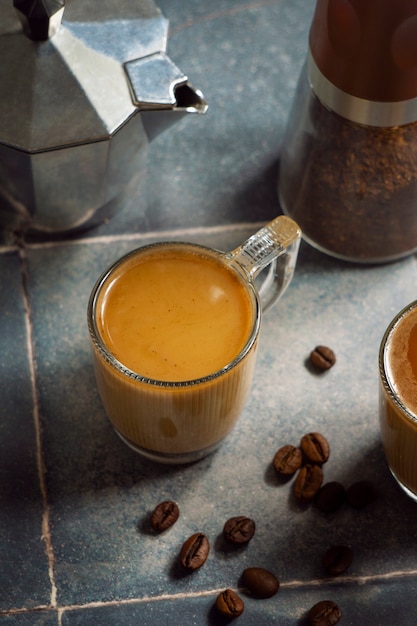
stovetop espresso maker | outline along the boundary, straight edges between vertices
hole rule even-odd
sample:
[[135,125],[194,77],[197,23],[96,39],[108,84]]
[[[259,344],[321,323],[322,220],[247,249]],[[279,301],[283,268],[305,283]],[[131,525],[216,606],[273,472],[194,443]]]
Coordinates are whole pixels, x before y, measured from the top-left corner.
[[121,209],[138,184],[145,170],[148,144],[155,136],[188,113],[205,113],[207,105],[201,92],[190,85],[187,77],[166,54],[168,22],[151,0],[14,0],[7,4],[4,0],[0,5],[0,82],[2,93],[0,100],[0,228],[46,236],[66,235],[97,224]]

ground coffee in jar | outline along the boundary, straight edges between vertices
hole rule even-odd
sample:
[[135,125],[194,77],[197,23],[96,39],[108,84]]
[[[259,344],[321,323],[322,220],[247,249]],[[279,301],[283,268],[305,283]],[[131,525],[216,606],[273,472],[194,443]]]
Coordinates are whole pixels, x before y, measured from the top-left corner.
[[282,148],[278,192],[283,211],[293,217],[301,226],[305,239],[326,253],[347,260],[362,262],[382,262],[406,256],[417,249],[417,43],[417,0],[368,0],[318,0],[310,32],[308,55],[299,83]]

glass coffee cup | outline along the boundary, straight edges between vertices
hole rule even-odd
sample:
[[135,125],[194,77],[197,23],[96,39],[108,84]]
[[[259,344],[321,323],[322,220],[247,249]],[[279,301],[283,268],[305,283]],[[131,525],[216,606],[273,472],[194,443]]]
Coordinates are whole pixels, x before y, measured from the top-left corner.
[[379,406],[380,425],[382,442],[390,471],[400,486],[413,500],[417,501],[417,301],[414,301],[399,312],[389,325],[382,339],[379,356],[380,397]]
[[262,314],[276,302],[286,289],[293,275],[301,234],[298,226],[290,217],[280,216],[268,224],[232,252],[223,252],[200,245],[181,242],[161,242],[136,249],[121,258],[101,275],[93,288],[88,305],[88,323],[98,390],[106,413],[118,435],[132,448],[145,457],[162,463],[183,463],[195,461],[214,451],[233,428],[246,402],[252,381]]

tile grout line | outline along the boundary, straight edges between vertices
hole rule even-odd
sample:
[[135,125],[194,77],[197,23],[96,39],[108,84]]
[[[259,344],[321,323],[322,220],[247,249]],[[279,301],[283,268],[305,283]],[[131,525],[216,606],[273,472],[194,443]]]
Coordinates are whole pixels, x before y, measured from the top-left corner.
[[246,4],[241,6],[213,12],[196,18],[191,18],[176,27],[169,30],[169,38],[197,24],[211,21],[228,16],[231,16],[250,10],[263,8],[275,3],[275,0],[254,0],[256,1],[251,1]]
[[[236,224],[231,224],[197,227],[141,232],[91,236],[77,239],[55,240],[39,242],[25,242],[26,248],[34,250],[65,246],[90,245],[97,245],[121,242],[126,241],[136,241],[153,239],[162,240],[166,238],[189,236],[196,235],[235,232],[250,230],[254,233],[265,225],[265,221],[261,222],[243,222]],[[13,246],[6,246],[2,249],[0,246],[0,252],[8,252],[16,248]]]
[[27,259],[24,246],[18,243],[18,247],[22,280],[23,298],[25,310],[27,345],[32,392],[33,408],[33,420],[35,429],[36,447],[36,455],[38,475],[42,502],[42,514],[41,539],[44,543],[45,552],[48,560],[48,573],[51,586],[50,607],[55,608],[57,604],[56,596],[57,592],[54,574],[54,555],[50,531],[50,519],[45,474],[46,472],[43,457],[39,408],[39,401],[36,383],[36,372],[33,341],[31,311],[28,287]]
[[[72,604],[60,606],[39,606],[31,608],[15,609],[4,611],[0,611],[0,615],[7,615],[32,613],[44,610],[57,610],[60,625],[61,619],[65,612],[78,611],[99,608],[134,605],[143,604],[147,602],[156,602],[176,600],[185,600],[189,598],[210,597],[216,595],[224,590],[224,587],[205,590],[170,594],[164,594],[157,596],[146,596],[139,598],[129,598],[117,600],[99,601],[86,602],[85,604]],[[305,589],[314,588],[318,586],[327,587],[340,586],[341,584],[362,585],[408,578],[412,578],[417,576],[417,570],[403,571],[399,571],[370,575],[366,575],[358,577],[350,576],[338,576],[333,578],[305,580],[293,580],[280,583],[280,591],[287,589]],[[244,590],[240,588],[232,588],[238,593],[242,593]]]
[[[339,576],[325,580],[321,579],[316,579],[304,581],[298,580],[294,580],[280,583],[279,590],[303,589],[307,590],[311,588],[327,586],[331,587],[343,584],[363,585],[367,583],[374,583],[400,578],[409,578],[417,576],[417,570],[400,571],[383,574],[371,575],[362,576],[358,578],[351,576]],[[209,597],[217,595],[223,591],[225,587],[211,589],[191,592],[171,594],[165,594],[161,595],[110,601],[99,601],[78,605],[70,605],[59,607],[58,612],[63,615],[66,611],[74,611],[92,608],[100,608],[108,606],[116,606],[142,604],[148,602],[155,602],[177,600],[182,600],[190,598]],[[241,594],[246,591],[242,588],[231,588],[237,593]]]

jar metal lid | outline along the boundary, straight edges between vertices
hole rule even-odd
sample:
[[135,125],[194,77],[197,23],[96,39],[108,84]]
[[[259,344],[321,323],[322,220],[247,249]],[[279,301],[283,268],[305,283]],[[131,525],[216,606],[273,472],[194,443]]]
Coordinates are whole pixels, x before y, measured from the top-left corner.
[[359,124],[378,127],[387,127],[400,126],[417,121],[417,98],[394,102],[383,102],[363,99],[350,94],[342,90],[335,85],[321,72],[309,50],[307,57],[307,70],[309,83],[316,96],[325,107],[351,121]]

